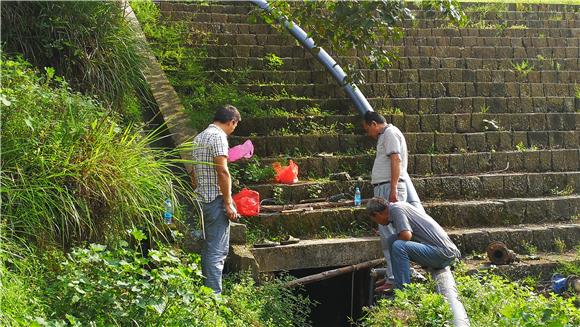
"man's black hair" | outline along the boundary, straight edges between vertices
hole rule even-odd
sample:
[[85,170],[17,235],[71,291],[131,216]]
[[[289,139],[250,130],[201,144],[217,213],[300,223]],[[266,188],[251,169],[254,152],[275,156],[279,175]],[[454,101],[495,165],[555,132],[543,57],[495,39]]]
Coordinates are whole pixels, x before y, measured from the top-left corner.
[[214,122],[227,123],[233,120],[238,122],[241,121],[241,116],[237,108],[231,105],[224,105],[224,106],[216,110],[213,120]]
[[367,111],[364,115],[364,120],[367,125],[369,125],[373,122],[375,122],[378,124],[384,124],[386,123],[386,119],[376,111]]

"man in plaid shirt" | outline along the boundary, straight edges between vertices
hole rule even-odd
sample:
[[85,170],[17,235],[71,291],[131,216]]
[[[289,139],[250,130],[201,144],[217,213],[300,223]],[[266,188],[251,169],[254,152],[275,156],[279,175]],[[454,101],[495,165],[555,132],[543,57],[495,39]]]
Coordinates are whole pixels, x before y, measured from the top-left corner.
[[222,275],[225,259],[229,251],[230,221],[237,221],[238,215],[231,196],[231,178],[227,164],[227,160],[229,148],[227,136],[232,134],[241,118],[240,114],[234,106],[226,105],[215,112],[213,123],[195,137],[194,141],[193,160],[199,164],[194,164],[194,176],[197,187],[195,192],[201,197],[204,223],[205,227],[205,239],[202,251],[202,271],[205,278],[205,285],[213,289],[216,294],[220,294],[222,290]]

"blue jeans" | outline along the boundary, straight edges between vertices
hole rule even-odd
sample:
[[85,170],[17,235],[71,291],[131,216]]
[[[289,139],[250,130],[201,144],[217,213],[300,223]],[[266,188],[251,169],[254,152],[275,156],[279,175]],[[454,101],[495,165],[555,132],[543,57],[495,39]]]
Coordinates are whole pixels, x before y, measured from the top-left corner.
[[[390,247],[389,238],[393,235],[395,235],[395,231],[391,223],[388,225],[379,225],[378,228],[381,244],[381,248],[386,261],[387,267],[386,277],[390,282],[394,282],[394,278],[390,254]],[[425,212],[413,184],[412,183],[409,178],[405,178],[405,182],[399,182],[397,185],[397,197],[399,201],[408,202],[420,210]],[[382,197],[388,201],[390,193],[390,183],[385,184],[374,187],[374,197]]]
[[205,231],[205,239],[202,250],[202,272],[205,278],[204,284],[211,289],[217,294],[221,294],[222,290],[222,274],[226,257],[229,251],[230,227],[230,222],[226,214],[222,196],[218,196],[216,199],[208,203],[203,203],[202,207]]
[[391,260],[393,264],[394,285],[396,289],[401,289],[403,285],[411,282],[410,269],[410,260],[424,266],[435,269],[441,269],[451,264],[454,258],[446,256],[440,249],[429,245],[411,241],[405,241],[396,239],[396,235],[393,235],[389,240],[391,244],[390,248],[391,254]]

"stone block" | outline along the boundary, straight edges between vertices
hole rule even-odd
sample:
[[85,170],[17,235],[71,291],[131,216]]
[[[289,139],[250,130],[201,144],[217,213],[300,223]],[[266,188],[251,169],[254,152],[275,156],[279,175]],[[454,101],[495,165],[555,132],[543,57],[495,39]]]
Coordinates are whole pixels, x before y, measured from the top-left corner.
[[524,166],[527,172],[536,172],[540,171],[540,151],[530,151],[526,153],[526,154],[524,162]]
[[420,117],[415,115],[406,115],[403,130],[407,132],[416,131],[417,131],[421,130],[420,126]]
[[505,195],[509,197],[522,197],[527,195],[527,180],[525,175],[506,175],[504,178],[504,186],[506,194]]
[[459,108],[461,103],[459,98],[454,98],[448,97],[450,98],[439,98],[435,101],[437,101],[437,112],[440,113],[453,113],[457,112]]
[[578,170],[580,167],[580,154],[578,150],[577,149],[574,149],[570,150],[566,150],[565,153],[566,163],[566,167],[565,165],[566,170]]
[[428,98],[418,99],[418,112],[422,114],[432,114],[437,112],[437,110],[436,99]]
[[453,142],[453,134],[449,133],[435,133],[435,147],[439,153],[445,153],[454,152],[459,149],[458,148]]
[[566,132],[562,132],[563,141],[564,143],[564,147],[570,149],[576,149],[580,147],[580,134],[579,134],[575,131],[564,131]]
[[504,202],[504,206],[502,214],[501,223],[504,225],[513,225],[515,224],[530,223],[526,214],[527,205],[525,202],[521,202],[517,200],[513,201],[508,200]]
[[549,133],[547,132],[543,132],[548,135],[546,135],[546,139],[545,139],[547,147],[548,145],[552,148],[564,148],[564,132],[556,131],[550,131]]
[[539,153],[539,171],[544,172],[552,170],[552,151],[542,151],[540,152]]
[[455,132],[455,120],[453,115],[447,115],[443,114],[438,116],[439,120],[439,124],[438,125],[439,131],[444,132]]
[[514,148],[518,145],[522,145],[526,148],[530,147],[529,146],[528,139],[527,135],[528,136],[527,132],[523,131],[516,131],[512,132],[512,143]]
[[475,153],[465,153],[464,156],[464,173],[468,173],[481,172],[478,165],[478,155]]
[[432,172],[431,163],[431,156],[427,154],[419,154],[415,155],[415,174],[424,175]]
[[[496,152],[492,154],[492,161],[491,159],[492,165],[492,169],[495,170],[503,170],[507,168],[512,168],[510,164],[509,163],[509,157],[508,153],[504,152]],[[509,169],[512,170],[514,169]]]
[[486,147],[485,133],[469,133],[471,134],[466,134],[467,145],[469,150],[472,151],[485,151]]
[[529,121],[529,129],[533,131],[538,131],[545,130],[546,128],[546,115],[542,113],[538,113],[536,114],[532,114],[528,115]]
[[500,175],[483,175],[481,178],[482,188],[481,186],[482,191],[480,193],[482,197],[496,197],[504,195],[505,188],[503,184],[503,177]]
[[452,154],[450,155],[449,156],[449,173],[456,174],[460,174],[464,173],[464,169],[463,156],[462,154]]
[[417,138],[416,142],[417,152],[420,153],[425,153],[429,151],[433,150],[435,140],[434,139],[434,134],[432,133],[417,133]]
[[469,114],[456,114],[455,116],[454,114],[455,120],[455,128],[457,132],[462,133],[469,132],[471,129],[471,115]]
[[551,136],[555,134],[556,133],[550,133],[550,138],[548,137],[548,133],[543,131],[531,131],[529,132],[528,133],[528,139],[530,146],[535,146],[541,148],[549,147],[548,146],[552,140]]
[[444,174],[448,173],[449,169],[449,160],[448,156],[444,155],[436,155],[431,157],[432,165],[432,170],[434,174]]
[[[340,141],[338,136],[336,135],[321,135],[319,138],[319,152],[337,152],[342,150],[340,146]],[[301,146],[299,144],[298,149],[301,149]]]
[[473,176],[463,176],[461,179],[461,194],[469,198],[477,198],[481,197],[481,192],[483,188],[483,184],[479,177]]

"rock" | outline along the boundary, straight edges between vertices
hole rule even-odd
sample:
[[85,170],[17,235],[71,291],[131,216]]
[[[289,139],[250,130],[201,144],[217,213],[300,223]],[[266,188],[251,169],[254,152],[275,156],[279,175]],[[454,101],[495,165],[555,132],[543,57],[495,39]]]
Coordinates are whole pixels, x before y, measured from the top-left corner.
[[338,181],[349,181],[351,180],[351,176],[346,172],[341,172],[337,173],[332,173],[329,175],[329,179],[331,180]]

